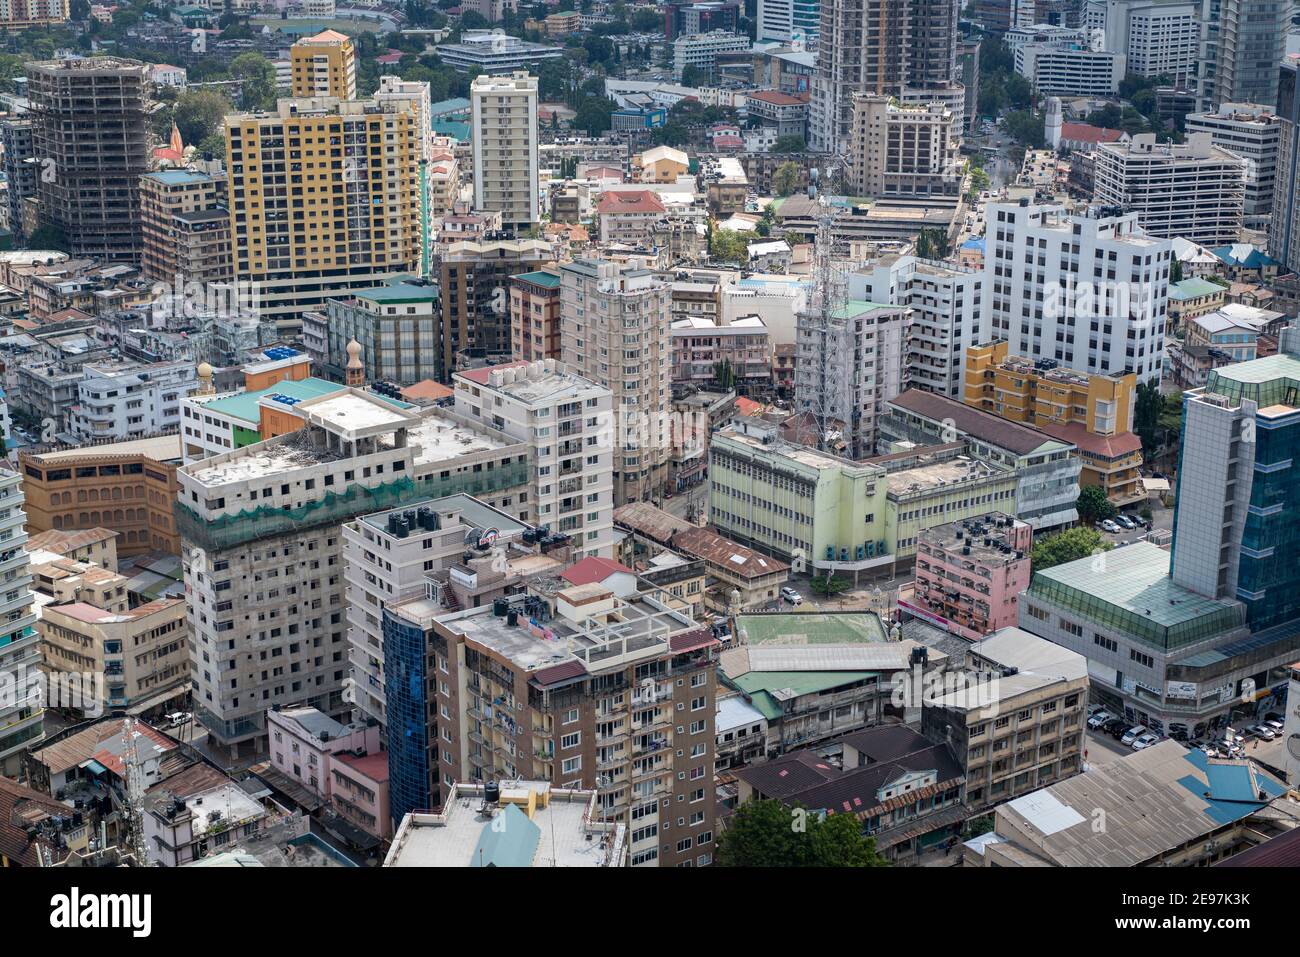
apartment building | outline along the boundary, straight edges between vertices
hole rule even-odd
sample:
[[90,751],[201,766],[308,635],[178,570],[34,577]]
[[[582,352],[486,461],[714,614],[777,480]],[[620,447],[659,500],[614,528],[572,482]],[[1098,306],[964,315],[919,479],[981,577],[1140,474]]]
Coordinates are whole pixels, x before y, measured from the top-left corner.
[[822,0],[820,11],[820,27],[809,126],[809,146],[816,151],[833,151],[851,139],[853,93],[887,94],[899,97],[901,102],[916,103],[952,97],[951,103],[960,109],[965,94],[956,80],[957,6],[948,0]]
[[565,368],[612,392],[614,500],[618,505],[659,496],[666,481],[670,444],[668,425],[672,363],[671,334],[671,288],[647,270],[607,262],[581,259],[561,265],[562,352]]
[[921,714],[921,731],[930,739],[944,742],[954,753],[965,777],[967,806],[975,813],[1081,773],[1086,742],[1084,725],[1089,693],[1088,661],[1084,656],[1015,627],[1006,627],[968,648],[963,665],[968,685],[926,701]]
[[333,97],[342,100],[356,100],[356,65],[354,48],[350,37],[333,30],[326,30],[319,34],[296,41],[290,49],[291,95],[296,98]]
[[522,361],[457,373],[454,378],[456,412],[471,421],[477,421],[528,446],[535,473],[535,494],[529,503],[527,520],[547,530],[573,537],[575,558],[586,556],[612,557],[614,507],[618,478],[614,461],[617,451],[612,444],[615,416],[610,390],[571,371],[567,365],[548,360]]
[[442,370],[442,342],[437,330],[441,308],[439,288],[430,281],[414,277],[402,277],[389,280],[382,285],[328,301],[325,308],[326,354],[323,371],[337,380],[343,380],[349,358],[348,345],[354,341],[362,346],[361,357],[366,381],[391,383],[404,386],[439,376]]
[[441,373],[436,378],[446,380],[458,367],[458,356],[465,352],[481,357],[504,357],[512,354],[509,294],[512,276],[535,271],[555,259],[550,244],[538,239],[503,240],[489,239],[481,242],[469,241],[454,242],[439,249],[435,265],[442,312]]
[[271,765],[291,781],[327,801],[332,797],[334,781],[332,772],[334,759],[343,754],[355,756],[378,752],[381,736],[379,727],[373,722],[361,721],[344,724],[312,707],[271,708],[267,713],[268,740]]
[[[229,215],[226,209],[226,184],[224,175],[210,175],[188,170],[168,170],[144,175],[140,181],[141,227],[142,240],[141,271],[144,277],[172,286],[183,287],[185,283],[229,279],[229,248],[225,249],[227,269],[200,269],[197,276],[181,270],[181,258],[195,256],[194,239],[205,231],[197,227],[202,221],[223,222],[228,231]],[[210,219],[181,218],[196,213],[210,213]]]
[[77,710],[87,717],[118,709],[134,714],[166,709],[169,705],[182,702],[190,692],[191,662],[187,642],[184,601],[180,599],[159,599],[130,609],[108,610],[83,601],[44,605],[37,628],[41,638],[41,660],[43,671],[53,676],[104,675],[103,682],[93,700],[84,700]]
[[69,20],[69,0],[4,0],[0,5],[0,25],[9,30],[60,23]]
[[69,429],[82,440],[126,440],[143,437],[148,434],[179,429],[181,419],[180,400],[198,388],[195,364],[187,360],[163,363],[138,363],[128,359],[84,364],[82,380],[77,384],[77,403],[70,417]]
[[1114,95],[1126,73],[1127,59],[1125,54],[1099,45],[1089,31],[1049,25],[1036,26],[1008,31],[1007,43],[1013,54],[1016,72],[1031,82],[1038,91],[1045,95],[1077,97],[1104,97]]
[[1252,104],[1221,103],[1216,110],[1186,115],[1185,120],[1186,134],[1209,133],[1211,144],[1245,159],[1243,211],[1243,225],[1249,229],[1259,229],[1267,226],[1272,211],[1281,129],[1279,118],[1269,108]]
[[390,782],[394,818],[420,808],[447,806],[453,784],[521,778],[598,791],[595,814],[602,820],[627,826],[629,862],[634,866],[702,866],[711,863],[716,831],[712,781],[718,639],[649,590],[620,598],[599,583],[572,585],[557,579],[534,581],[526,594],[492,606],[447,614],[436,602],[418,598],[386,609],[385,630],[389,713],[407,716],[389,725],[390,767],[404,770]]
[[26,67],[34,156],[41,158],[43,174],[36,181],[40,221],[62,231],[72,255],[93,257],[103,262],[138,263],[142,249],[139,178],[151,168],[148,137],[149,89],[148,66],[134,60],[97,56],[73,59],[31,62]]
[[265,711],[275,704],[306,704],[337,717],[351,708],[344,694],[348,671],[341,524],[356,516],[424,497],[463,491],[475,494],[528,487],[528,464],[525,449],[433,410],[423,416],[353,388],[299,401],[281,402],[270,395],[260,401],[279,417],[299,419],[297,431],[277,430],[276,437],[183,466],[177,475],[181,486],[177,511],[193,641],[196,712],[216,742],[238,754],[265,737]]
[[596,205],[601,243],[619,242],[638,247],[653,245],[651,239],[657,223],[667,215],[665,206],[656,193],[651,190],[627,191],[613,190],[602,193]]
[[475,208],[501,212],[503,229],[521,237],[540,222],[537,107],[538,101],[537,79],[524,73],[516,73],[510,76],[477,76],[471,84],[471,114],[473,133],[473,181]]
[[[157,551],[172,555],[180,554],[180,539],[173,514],[179,488],[175,472],[181,461],[181,441],[175,434],[156,437],[19,455],[28,532],[73,531],[108,525],[116,532],[115,554],[131,557]],[[100,565],[106,564],[98,554],[89,556]]]
[[904,307],[850,298],[842,304],[830,309],[812,308],[800,313],[797,320],[797,346],[795,381],[795,410],[812,413],[821,429],[832,421],[840,423],[850,458],[865,458],[874,452],[877,440],[877,425],[883,403],[902,392],[908,310]]
[[489,604],[496,598],[518,590],[523,582],[540,574],[557,574],[570,554],[567,537],[544,534],[515,516],[526,510],[527,493],[511,490],[512,495],[490,495],[502,503],[500,510],[466,494],[416,501],[407,506],[363,516],[343,525],[345,580],[353,704],[359,714],[385,728],[388,722],[385,699],[383,608],[400,601],[429,594],[450,611]]
[[0,699],[0,774],[16,778],[25,752],[39,745],[44,737],[44,714],[42,677],[38,669],[40,661],[40,639],[35,627],[37,619],[30,588],[31,575],[24,528],[23,495],[20,475],[0,469],[0,588],[0,682],[9,692]]
[[1018,594],[1029,586],[1033,527],[1009,514],[992,512],[978,518],[944,524],[923,530],[918,537],[915,566],[915,582],[910,592],[900,590],[899,609],[974,642],[1018,622]]
[[964,358],[969,348],[979,341],[985,278],[980,270],[949,263],[908,256],[885,255],[870,272],[850,274],[847,281],[849,298],[891,304],[910,311],[910,321],[906,329],[903,375],[905,387],[921,389],[954,398],[961,396]]
[[691,318],[675,320],[672,325],[673,357],[673,381],[677,386],[683,384],[707,387],[725,377],[727,387],[744,394],[766,393],[771,386],[772,374],[772,348],[768,331],[759,316],[741,317],[728,325],[718,325],[715,319]]
[[989,205],[984,266],[986,280],[981,338],[1008,340],[1010,353],[1030,359],[1055,359],[1066,367],[1091,374],[1115,375],[1132,372],[1140,383],[1159,378],[1163,361],[1165,324],[1172,243],[1146,235],[1137,212],[1102,209],[1069,216],[1060,206],[1024,203]]
[[1081,25],[1090,32],[1101,31],[1103,49],[1126,55],[1128,72],[1147,77],[1168,77],[1177,87],[1185,87],[1194,81],[1200,48],[1200,4],[1194,0],[1084,0],[1081,13]]
[[965,162],[959,157],[959,120],[941,105],[901,106],[889,95],[855,94],[852,99],[852,129],[849,162],[853,195],[894,199],[926,199],[938,202],[955,202],[962,192]]
[[1127,143],[1100,143],[1095,154],[1094,199],[1099,203],[1124,209],[1135,215],[1146,235],[1171,239],[1176,237],[1213,247],[1237,241],[1244,217],[1246,160],[1214,144],[1208,133],[1190,133],[1184,144],[1156,144],[1155,134],[1138,134]]
[[514,275],[510,281],[510,310],[511,356],[514,360],[530,362],[550,358],[558,361],[562,356],[560,302],[561,277],[558,270],[551,268]]
[[[361,101],[326,98],[280,100],[274,112],[227,115],[225,129],[230,188],[231,245],[235,279],[248,285],[248,295],[266,320],[273,320],[283,335],[299,330],[302,311],[320,308],[332,294],[380,284],[390,277],[417,274],[422,260],[421,231],[420,147],[414,101],[395,99]],[[340,168],[324,159],[346,151]]]
[[17,235],[23,234],[23,201],[37,197],[37,178],[40,168],[34,153],[32,120],[28,118],[10,117],[0,121],[0,145],[3,149],[3,165],[7,185],[5,198],[8,216],[8,230]]
[[459,73],[466,74],[477,67],[483,75],[494,77],[510,76],[517,72],[534,70],[541,62],[564,57],[563,47],[527,42],[511,36],[484,30],[467,30],[462,33],[459,42],[439,44],[434,48],[440,59]]
[[687,68],[701,71],[713,78],[715,74],[718,55],[749,50],[751,45],[748,36],[724,29],[715,29],[709,32],[684,34],[672,40],[672,64],[674,78],[681,81]]
[[1201,44],[1196,77],[1196,90],[1199,109],[1209,110],[1222,103],[1252,103],[1272,107],[1279,99],[1279,65],[1285,61],[1289,14],[1287,5],[1266,0],[1227,0],[1205,4],[1201,12]]
[[1060,367],[1055,360],[1031,360],[1007,355],[1007,343],[1001,340],[971,348],[967,355],[965,404],[1013,421],[1029,424],[1077,447],[1082,461],[1081,484],[1100,486],[1118,508],[1143,500],[1146,493],[1140,482],[1141,442],[1132,432],[1137,384],[1132,373],[1117,377],[1089,375]]
[[761,125],[775,131],[777,137],[788,136],[806,137],[807,128],[808,100],[775,90],[761,90],[747,94],[746,101],[748,116],[757,119]]

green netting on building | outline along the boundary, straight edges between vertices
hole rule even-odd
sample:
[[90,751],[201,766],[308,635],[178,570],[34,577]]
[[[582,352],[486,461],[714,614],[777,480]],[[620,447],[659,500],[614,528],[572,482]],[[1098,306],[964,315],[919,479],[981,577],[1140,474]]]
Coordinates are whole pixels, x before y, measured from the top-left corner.
[[278,509],[265,506],[205,521],[186,505],[178,503],[176,509],[178,528],[184,539],[206,550],[228,549],[257,539],[295,533],[323,525],[343,523],[361,514],[393,508],[425,495],[424,491],[409,477],[373,487],[353,485],[343,494],[328,493],[322,499],[297,508]]

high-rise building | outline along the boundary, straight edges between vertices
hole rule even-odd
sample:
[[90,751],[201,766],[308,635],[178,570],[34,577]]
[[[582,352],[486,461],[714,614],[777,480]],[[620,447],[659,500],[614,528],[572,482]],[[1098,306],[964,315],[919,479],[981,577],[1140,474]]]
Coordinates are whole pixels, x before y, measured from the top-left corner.
[[670,43],[680,36],[688,36],[719,31],[736,32],[743,5],[732,0],[671,0],[664,6],[666,38]]
[[473,153],[474,200],[476,208],[501,212],[503,229],[517,235],[527,232],[540,221],[537,108],[538,104],[538,81],[526,73],[519,72],[509,76],[478,76],[471,85],[471,106]]
[[1172,241],[1148,237],[1139,226],[1136,213],[1094,208],[1077,215],[1067,215],[1061,206],[1022,204],[989,204],[984,267],[985,282],[981,339],[1007,339],[1011,353],[1031,359],[1053,359],[1071,369],[1092,374],[1116,375],[1132,371],[1140,384],[1159,379],[1162,367]]
[[328,30],[314,36],[297,41],[290,49],[291,95],[296,98],[334,97],[343,100],[356,100],[356,68],[354,47],[349,37],[336,31]]
[[512,276],[510,288],[510,308],[511,354],[514,359],[529,361],[550,358],[558,360],[562,358],[560,303],[561,276],[557,269],[544,269]]
[[7,29],[17,29],[66,22],[69,18],[69,0],[0,0],[0,27]]
[[1212,247],[1236,242],[1243,222],[1247,162],[1239,156],[1213,144],[1209,133],[1190,133],[1184,144],[1157,144],[1153,133],[1135,135],[1129,142],[1099,143],[1095,152],[1094,198],[1097,203],[1136,214],[1138,223],[1148,235],[1168,239],[1178,238]]
[[898,306],[910,311],[910,320],[906,328],[903,378],[905,388],[916,388],[953,398],[961,398],[964,356],[980,339],[982,297],[985,281],[982,271],[949,263],[922,259],[912,256],[884,256],[871,271],[852,275],[848,280],[850,297]]
[[785,44],[802,42],[806,49],[815,48],[819,37],[821,0],[757,0],[756,19],[756,41],[773,41]]
[[828,309],[812,308],[798,316],[795,382],[795,408],[813,414],[820,435],[838,430],[847,446],[846,455],[857,460],[875,454],[878,422],[885,402],[903,392],[903,366],[905,350],[905,333],[909,312],[906,307],[851,298]]
[[384,381],[403,386],[439,376],[442,344],[438,332],[440,309],[439,288],[426,280],[404,277],[375,288],[360,291],[351,296],[329,300],[325,309],[326,351],[323,372],[341,381],[348,361],[347,346],[355,340],[362,346],[362,360],[367,381]]
[[573,557],[613,557],[614,456],[610,441],[614,426],[610,390],[571,373],[553,359],[520,361],[457,373],[454,377],[456,413],[528,445],[537,472],[535,487],[528,504],[527,520],[573,539]]
[[[226,208],[226,183],[224,175],[211,175],[188,170],[169,170],[142,175],[140,185],[142,232],[141,270],[145,277],[169,285],[191,282],[221,281],[230,279],[228,234],[229,214]],[[210,232],[226,238],[225,263],[204,264],[199,260],[199,275],[182,275],[182,259],[194,251],[187,240]],[[206,230],[198,228],[205,221],[216,225]],[[212,213],[209,217],[191,217],[195,213]]]
[[935,203],[956,203],[964,183],[965,161],[959,156],[960,120],[939,104],[923,106],[900,106],[888,95],[856,94],[852,97],[853,123],[848,163],[852,195],[892,199],[925,199]]
[[1251,630],[1258,631],[1293,621],[1300,616],[1300,529],[1294,510],[1298,474],[1289,465],[1300,434],[1300,328],[1293,325],[1283,330],[1278,355],[1212,369],[1205,387],[1186,394],[1171,575],[1176,583],[1208,597],[1239,600],[1245,605]]
[[1195,75],[1200,46],[1200,0],[1084,0],[1080,25],[1090,32],[1101,31],[1103,49],[1125,56],[1128,71],[1146,77],[1168,77],[1175,86],[1185,86]]
[[240,291],[285,334],[299,329],[303,311],[321,307],[331,294],[383,284],[389,277],[416,274],[421,264],[420,144],[415,109],[410,100],[352,101],[329,98],[281,100],[274,112],[227,115],[225,122],[230,200],[231,244],[235,278],[248,286]]
[[1275,188],[1273,192],[1272,211],[1268,229],[1268,251],[1272,257],[1280,261],[1286,271],[1300,271],[1300,99],[1297,81],[1300,60],[1289,58],[1279,67],[1279,89],[1277,114],[1279,130]]
[[671,287],[646,270],[595,260],[579,260],[562,265],[561,307],[563,364],[571,371],[612,391],[616,433],[612,439],[615,504],[622,504],[659,497],[666,481],[670,447],[669,416],[671,409]]
[[956,83],[956,54],[958,10],[957,0],[824,0],[821,5],[821,20],[810,126],[810,144],[814,150],[831,151],[848,143],[852,128],[852,94],[871,93],[895,96],[908,103],[925,102],[928,96],[945,97],[954,93],[963,101],[965,96]]
[[44,708],[42,694],[39,635],[35,629],[36,618],[30,587],[31,578],[29,556],[23,545],[27,541],[21,476],[9,470],[0,470],[0,571],[7,577],[4,591],[0,593],[0,612],[4,617],[0,629],[0,686],[6,690],[0,698],[0,774],[16,777],[23,752],[38,745],[44,739]]
[[[449,613],[434,600],[422,597],[390,606],[384,612],[385,669],[389,716],[390,793],[393,816],[446,804],[453,783],[527,779],[600,792],[594,814],[600,821],[626,823],[631,866],[678,866],[711,864],[717,834],[712,784],[718,640],[683,611],[673,609],[668,592],[639,586],[618,595],[597,578],[580,585],[559,577],[534,580],[525,594],[488,606]],[[636,621],[635,634],[615,623]]]
[[149,93],[148,66],[137,61],[101,56],[35,63],[27,64],[29,111],[32,119],[33,155],[40,169],[36,181],[40,222],[61,231],[72,254],[108,261],[138,263],[141,249],[140,177],[151,167],[148,141]]
[[530,474],[526,447],[434,409],[421,415],[355,388],[343,388],[300,401],[273,391],[258,400],[267,440],[186,465],[179,470],[180,493],[177,511],[193,645],[195,711],[215,742],[238,753],[265,738],[265,712],[276,704],[305,704],[337,717],[351,710],[347,685],[349,666],[341,525],[363,514],[464,491],[502,504],[527,490]]
[[428,82],[406,81],[388,73],[382,77],[373,98],[380,103],[394,101],[401,108],[410,108],[414,115],[414,125],[419,161],[418,176],[421,247],[420,276],[429,273],[433,242],[433,224],[446,208],[445,201],[436,202],[430,177],[432,173],[435,154],[432,132],[432,109],[430,89]]
[[509,305],[511,277],[533,271],[554,259],[550,245],[540,240],[531,239],[509,240],[492,239],[481,242],[463,241],[440,247],[436,255],[434,273],[438,279],[441,309],[441,364],[438,378],[446,382],[458,365],[458,356],[469,351],[477,357],[510,356],[512,349]]
[[1201,17],[1201,45],[1197,69],[1196,86],[1199,109],[1210,110],[1225,102],[1258,104],[1270,108],[1277,104],[1279,64],[1284,60],[1291,9],[1289,5],[1271,0],[1202,0]]
[[1215,110],[1185,116],[1185,132],[1189,135],[1195,133],[1208,133],[1212,144],[1245,159],[1244,192],[1244,226],[1252,230],[1267,227],[1272,210],[1274,186],[1277,172],[1278,153],[1281,130],[1279,119],[1270,109],[1252,104],[1223,103]]
[[33,143],[32,120],[25,118],[11,117],[0,121],[0,145],[3,149],[4,170],[7,184],[8,229],[15,234],[22,234],[23,210],[24,200],[36,197],[39,166],[35,159]]

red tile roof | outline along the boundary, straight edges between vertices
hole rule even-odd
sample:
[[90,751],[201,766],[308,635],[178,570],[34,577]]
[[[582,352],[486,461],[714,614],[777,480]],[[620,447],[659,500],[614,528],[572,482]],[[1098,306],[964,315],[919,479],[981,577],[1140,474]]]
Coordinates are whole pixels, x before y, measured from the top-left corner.
[[1109,143],[1119,141],[1123,135],[1123,131],[1093,126],[1085,123],[1067,123],[1062,124],[1061,138],[1064,140],[1093,143]]
[[539,686],[544,687],[581,676],[587,673],[585,665],[579,659],[573,659],[538,671],[534,677],[535,683]]
[[[72,809],[46,795],[6,778],[0,777],[0,857],[7,858],[13,866],[39,867],[35,844],[27,837],[27,827],[54,815],[71,815]],[[41,843],[49,849],[49,843],[42,839]],[[67,852],[56,852],[57,856],[61,857]]]
[[574,585],[583,585],[603,581],[611,575],[617,573],[634,574],[633,570],[612,559],[597,557],[587,557],[562,572],[561,576],[567,581]]
[[755,92],[747,94],[747,98],[752,100],[755,99],[775,105],[791,105],[804,104],[806,100],[777,91],[768,90]]
[[371,780],[377,782],[386,782],[389,778],[388,754],[382,752],[359,757],[349,753],[334,754],[331,760],[340,761]]
[[602,194],[598,202],[597,210],[599,214],[648,213],[664,213],[666,209],[655,192],[648,190],[637,190],[635,191],[609,191]]
[[1084,453],[1112,459],[1132,454],[1141,450],[1142,446],[1141,439],[1131,432],[1125,432],[1109,437],[1097,435],[1088,432],[1085,426],[1079,423],[1072,423],[1067,425],[1048,424],[1039,426],[1042,431],[1054,437],[1076,445]]
[[496,370],[527,366],[528,362],[524,360],[517,361],[479,368],[455,373],[477,384],[485,385],[489,382],[491,373]]

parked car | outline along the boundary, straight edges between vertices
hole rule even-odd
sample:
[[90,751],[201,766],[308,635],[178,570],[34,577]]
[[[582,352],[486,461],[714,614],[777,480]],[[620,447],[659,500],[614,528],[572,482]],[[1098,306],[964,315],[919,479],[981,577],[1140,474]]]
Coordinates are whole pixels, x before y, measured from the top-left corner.
[[1122,737],[1128,727],[1127,722],[1122,718],[1117,717],[1107,721],[1101,729],[1110,734],[1117,739]]
[[1248,732],[1266,741],[1274,740],[1276,734],[1271,728],[1264,724],[1255,724],[1246,729]]
[[1208,758],[1215,758],[1219,757],[1219,752],[1212,744],[1200,745],[1199,750],[1203,752]]
[[1101,524],[1104,531],[1114,534],[1121,531],[1120,527],[1113,521],[1109,519],[1105,519]]
[[1148,729],[1145,726],[1137,725],[1125,732],[1121,739],[1121,743],[1130,747],[1136,739],[1148,733]]
[[1091,716],[1087,722],[1087,726],[1092,729],[1096,729],[1100,728],[1112,719],[1112,716],[1107,712],[1103,710]]
[[1136,527],[1136,524],[1131,519],[1124,515],[1118,515],[1112,520],[1123,529],[1130,530]]
[[178,727],[188,723],[192,720],[192,715],[187,712],[178,712],[168,713],[165,718],[169,727]]
[[1267,719],[1262,723],[1277,734],[1280,734],[1286,729],[1283,721],[1275,719]]
[[1137,737],[1132,743],[1131,747],[1136,751],[1144,749],[1153,745],[1159,741],[1159,737],[1155,733],[1148,732]]
[[790,587],[786,586],[781,588],[780,592],[781,598],[793,605],[800,605],[803,599],[798,591]]

